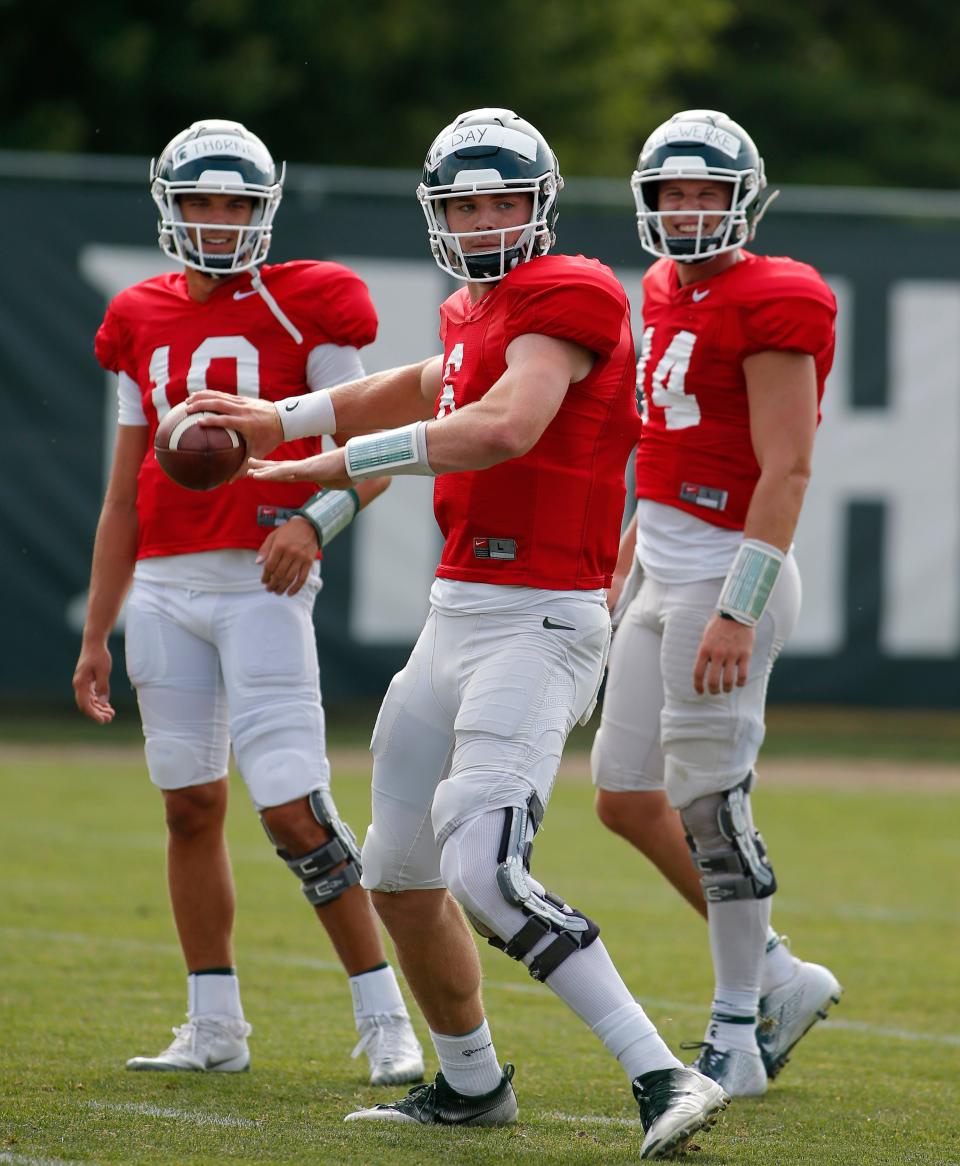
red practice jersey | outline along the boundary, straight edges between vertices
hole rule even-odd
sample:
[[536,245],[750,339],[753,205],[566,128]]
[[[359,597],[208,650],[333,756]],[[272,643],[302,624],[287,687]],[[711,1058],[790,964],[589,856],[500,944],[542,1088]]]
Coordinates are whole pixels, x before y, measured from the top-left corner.
[[608,586],[616,557],[624,499],[624,470],[638,431],[629,307],[625,292],[611,271],[599,262],[581,257],[545,256],[519,265],[474,305],[465,287],[442,304],[440,333],[444,348],[443,387],[437,401],[437,419],[484,396],[506,370],[506,350],[511,341],[524,334],[539,334],[575,342],[597,355],[587,378],[569,387],[560,409],[533,448],[524,455],[483,470],[442,474],[435,483],[435,513],[446,543],[437,573],[441,578],[552,589],[585,590]]
[[[112,301],[95,339],[96,356],[106,370],[127,374],[139,387],[151,439],[138,479],[139,558],[233,548],[258,548],[267,534],[256,522],[258,505],[297,507],[316,491],[311,483],[272,483],[246,479],[203,492],[187,490],[166,477],[156,461],[152,440],[161,417],[191,393],[205,388],[274,400],[308,392],[306,365],[311,350],[322,343],[361,348],[376,338],[377,317],[365,285],[353,272],[334,262],[300,261],[262,267],[262,282],[303,338],[299,344],[246,279],[232,279],[217,288],[205,304],[190,299],[184,274],[164,274],[126,289]],[[271,457],[279,459],[308,457],[320,450],[319,437],[283,443]]]
[[752,448],[743,361],[749,355],[765,351],[790,351],[810,354],[815,361],[819,403],[834,354],[835,297],[814,268],[787,258],[759,257],[743,251],[743,259],[712,278],[683,287],[678,282],[673,261],[665,258],[654,263],[644,276],[643,333],[637,383],[645,405],[644,425],[636,460],[637,496],[685,510],[708,522],[730,529],[742,529],[760,469]]

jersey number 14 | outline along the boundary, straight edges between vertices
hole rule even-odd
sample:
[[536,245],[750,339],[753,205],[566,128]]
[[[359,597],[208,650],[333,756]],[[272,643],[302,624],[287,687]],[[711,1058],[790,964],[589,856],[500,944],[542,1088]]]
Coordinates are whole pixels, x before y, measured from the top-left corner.
[[[685,392],[685,380],[697,337],[694,333],[681,330],[673,337],[651,375],[652,403],[664,410],[664,421],[667,429],[684,429],[699,425],[701,418],[700,408],[695,396]],[[638,408],[645,423],[648,419],[644,389],[646,367],[651,354],[654,326],[649,326],[643,333],[640,357],[637,367],[637,386]]]

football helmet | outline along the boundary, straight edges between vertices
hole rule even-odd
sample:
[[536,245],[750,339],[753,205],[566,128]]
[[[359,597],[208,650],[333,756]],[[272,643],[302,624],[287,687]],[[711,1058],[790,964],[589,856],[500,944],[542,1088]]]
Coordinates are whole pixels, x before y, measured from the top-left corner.
[[[759,221],[778,192],[772,192],[761,205],[760,198],[767,185],[764,164],[753,141],[743,128],[723,113],[711,110],[688,110],[677,113],[650,135],[642,148],[630,183],[637,209],[638,231],[643,248],[655,256],[667,256],[679,262],[696,263],[733,251],[753,238]],[[660,212],[658,205],[659,184],[666,179],[708,180],[730,186],[729,210]],[[665,220],[681,214],[686,221],[699,216],[697,233],[681,237],[667,233]]]
[[[261,140],[238,122],[208,118],[194,123],[171,140],[158,158],[150,163],[151,194],[160,212],[159,244],[164,254],[210,276],[230,275],[255,268],[265,260],[270,245],[273,220],[281,199],[285,166],[281,166],[279,177],[273,159]],[[233,224],[203,224],[206,231],[220,227],[236,235],[236,245],[231,253],[206,254],[197,228],[183,221],[178,198],[185,193],[238,194],[253,200],[250,224],[240,227]]]
[[[563,185],[556,156],[538,130],[509,109],[485,108],[464,112],[440,132],[428,152],[417,195],[426,217],[431,250],[440,268],[457,279],[474,282],[496,282],[520,263],[547,253],[555,241],[555,224],[558,216],[557,197]],[[446,199],[463,193],[492,194],[501,192],[532,194],[532,215],[527,223],[501,231],[498,249],[477,253],[465,253],[463,241],[477,235],[489,236],[497,231],[454,232],[449,229],[445,211]],[[506,236],[520,230],[519,240],[507,247]]]

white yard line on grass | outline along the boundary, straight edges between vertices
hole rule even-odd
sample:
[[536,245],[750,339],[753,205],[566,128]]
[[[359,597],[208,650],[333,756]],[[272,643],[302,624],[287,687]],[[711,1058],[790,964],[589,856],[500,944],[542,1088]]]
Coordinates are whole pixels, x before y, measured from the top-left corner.
[[602,1115],[575,1115],[558,1112],[547,1112],[541,1115],[536,1115],[538,1119],[563,1121],[575,1124],[592,1125],[638,1127],[643,1126],[640,1118],[624,1118]]
[[0,1163],[12,1166],[92,1166],[89,1162],[81,1163],[74,1160],[65,1160],[57,1158],[36,1157],[6,1152],[0,1152]]
[[257,1120],[211,1114],[141,1103],[86,1101],[82,1105],[93,1109],[117,1111],[171,1119],[192,1124],[249,1128],[257,1128],[261,1123]]
[[[117,949],[163,951],[173,955],[180,953],[175,945],[146,941],[26,928],[0,928],[0,935],[14,939],[89,945]],[[898,1039],[960,1046],[960,1034],[915,1032],[911,1030],[891,1028],[857,1021],[835,1018],[831,1018],[818,1028],[842,1028],[880,1039]],[[247,959],[252,962],[285,967],[300,967],[317,971],[342,974],[342,966],[338,963],[297,956],[251,952]],[[642,996],[639,1001],[647,1009],[653,1008],[666,1012],[701,1012],[705,1005],[701,1002],[685,1002]],[[536,983],[522,981],[516,982],[484,979],[484,989],[518,993],[542,994],[543,988]]]

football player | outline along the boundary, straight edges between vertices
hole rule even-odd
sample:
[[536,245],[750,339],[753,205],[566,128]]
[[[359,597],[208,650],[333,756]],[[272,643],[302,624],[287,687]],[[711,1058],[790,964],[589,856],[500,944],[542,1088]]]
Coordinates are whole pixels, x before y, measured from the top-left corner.
[[[466,923],[558,994],[618,1059],[634,1089],[645,1133],[640,1157],[658,1158],[686,1144],[728,1101],[720,1086],[676,1060],[616,971],[594,922],[531,874],[532,841],[545,812],[567,733],[595,707],[611,631],[604,597],[617,551],[626,462],[637,435],[632,339],[626,294],[610,270],[594,260],[550,254],[562,181],[555,156],[538,130],[509,110],[490,108],[465,112],[442,131],[428,151],[419,194],[436,263],[464,285],[440,307],[441,355],[297,402],[294,410],[205,393],[196,407],[217,409],[248,438],[255,481],[311,480],[342,487],[380,473],[435,475],[435,513],[445,539],[426,624],[407,665],[391,682],[373,734],[373,819],[363,847],[364,875],[429,1027],[441,1066],[436,1078],[399,1101],[351,1113],[347,1119],[493,1126],[513,1121],[517,1114],[512,1065],[500,1065],[480,1000],[480,963]],[[386,430],[352,437],[343,448],[299,461],[255,460],[279,440],[309,433],[370,430],[372,418]]]
[[[358,850],[331,797],[312,610],[320,585],[318,554],[389,481],[381,477],[342,493],[244,480],[203,493],[184,489],[163,475],[151,447],[158,422],[172,407],[203,386],[265,400],[309,395],[363,374],[358,350],[375,339],[377,318],[364,283],[339,263],[306,261],[264,265],[284,181],[262,141],[235,121],[199,120],[172,140],[151,169],[151,192],[160,212],[159,247],[184,268],[129,287],[112,301],[95,339],[98,360],[118,377],[119,424],[112,470],[96,535],[86,625],[73,683],[79,708],[99,724],[111,722],[109,636],[127,591],[126,668],[138,695],[150,777],[163,793],[168,833],[168,879],[174,917],[188,972],[188,1017],[169,1049],[127,1062],[128,1069],[242,1071],[251,1062],[232,946],[234,890],[224,834],[229,747],[276,852],[299,880],[349,976],[360,1040],[353,1054],[368,1053],[372,1085],[421,1080],[423,1058],[360,877]],[[320,448],[307,439],[285,447],[292,457]]]
[[619,618],[592,764],[600,820],[638,847],[707,918],[716,978],[711,1017],[695,1065],[734,1095],[762,1095],[800,1037],[839,997],[841,988],[830,970],[795,959],[769,925],[775,874],[750,812],[755,765],[764,734],[764,703],[770,670],[798,618],[801,585],[791,546],[809,475],[819,404],[834,351],[835,298],[815,269],[790,259],[757,256],[744,249],[769,203],[762,159],[747,132],[721,112],[697,110],[678,113],[649,136],[632,178],[641,244],[658,259],[644,276],[643,333],[637,380],[646,415],[636,457],[637,512],[623,539],[609,600]]

